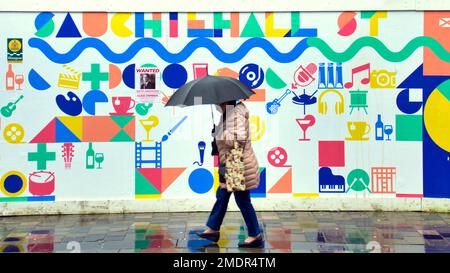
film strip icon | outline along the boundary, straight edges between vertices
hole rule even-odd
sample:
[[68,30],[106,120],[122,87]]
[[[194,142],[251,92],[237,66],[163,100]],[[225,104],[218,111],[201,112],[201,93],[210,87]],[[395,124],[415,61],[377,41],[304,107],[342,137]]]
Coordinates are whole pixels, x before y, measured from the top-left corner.
[[58,79],[58,87],[66,88],[71,89],[77,90],[79,87],[80,80],[81,76],[80,73],[73,68],[68,65],[64,64],[63,63],[63,68],[70,72],[71,73],[60,73]]
[[[155,146],[143,146],[141,142],[135,142],[135,168],[142,168],[142,164],[154,164],[154,168],[162,168],[162,143],[168,140],[169,138],[187,118],[185,115],[173,128],[168,131],[168,133],[163,136],[159,142],[155,142]],[[143,159],[143,151],[154,151],[154,159]]]
[[[162,166],[162,142],[155,142],[155,146],[144,146],[143,147],[142,142],[135,142],[135,168],[142,168],[143,163],[144,164],[154,164],[155,169],[156,168],[161,168]],[[147,151],[146,150],[155,152],[154,153],[154,159],[143,159],[143,151]]]

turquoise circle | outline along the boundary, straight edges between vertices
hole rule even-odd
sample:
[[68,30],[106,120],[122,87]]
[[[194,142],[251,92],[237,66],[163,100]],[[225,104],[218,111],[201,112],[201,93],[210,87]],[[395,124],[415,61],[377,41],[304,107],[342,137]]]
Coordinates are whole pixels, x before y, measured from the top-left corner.
[[365,170],[361,169],[354,169],[348,174],[347,179],[348,188],[353,190],[356,191],[362,191],[369,188],[370,179],[369,176]]
[[212,173],[206,169],[203,168],[199,168],[195,170],[189,175],[189,180],[188,178],[190,188],[196,193],[201,194],[203,194],[209,191],[210,191],[213,186],[214,180]]

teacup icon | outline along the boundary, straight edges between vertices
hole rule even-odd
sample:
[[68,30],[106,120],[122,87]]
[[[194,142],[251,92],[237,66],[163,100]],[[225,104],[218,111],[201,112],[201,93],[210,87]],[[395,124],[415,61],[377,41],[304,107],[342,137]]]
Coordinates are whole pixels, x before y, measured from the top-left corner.
[[347,140],[362,140],[364,141],[369,139],[369,137],[363,137],[368,134],[369,134],[370,130],[370,126],[367,122],[361,121],[354,121],[352,122],[347,122],[347,124],[348,130],[351,136],[350,138],[344,138]]
[[116,112],[114,113],[110,113],[110,115],[133,115],[133,113],[129,113],[127,112],[135,106],[135,100],[134,100],[130,97],[112,97],[112,100],[113,106]]

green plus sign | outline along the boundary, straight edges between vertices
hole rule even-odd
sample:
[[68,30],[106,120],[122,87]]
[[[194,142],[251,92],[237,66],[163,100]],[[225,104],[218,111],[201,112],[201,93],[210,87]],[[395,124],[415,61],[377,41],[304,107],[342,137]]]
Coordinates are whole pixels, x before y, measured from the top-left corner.
[[48,167],[46,165],[47,161],[55,161],[55,152],[47,152],[46,149],[46,144],[44,143],[39,143],[37,147],[37,152],[29,152],[28,155],[28,161],[36,161],[37,163],[37,169],[40,170],[44,170]]
[[100,82],[103,81],[109,81],[109,73],[107,72],[100,72],[100,64],[96,63],[97,64],[91,64],[91,72],[83,72],[82,75],[82,80],[85,81],[90,81],[91,83],[91,89],[99,89],[100,87]]

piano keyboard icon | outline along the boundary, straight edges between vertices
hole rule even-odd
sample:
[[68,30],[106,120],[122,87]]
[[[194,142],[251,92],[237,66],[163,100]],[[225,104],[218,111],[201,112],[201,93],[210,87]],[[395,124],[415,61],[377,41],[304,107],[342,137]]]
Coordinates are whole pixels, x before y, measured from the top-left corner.
[[65,64],[62,67],[71,73],[61,73],[59,74],[58,83],[58,87],[66,88],[71,89],[78,90],[79,86],[80,78],[81,78],[80,73],[71,67]]
[[334,175],[329,167],[323,167],[319,169],[319,192],[322,193],[344,193],[345,191],[345,180],[343,176],[338,175]]
[[344,185],[335,185],[329,184],[327,185],[320,185],[320,192],[345,192],[345,189]]

